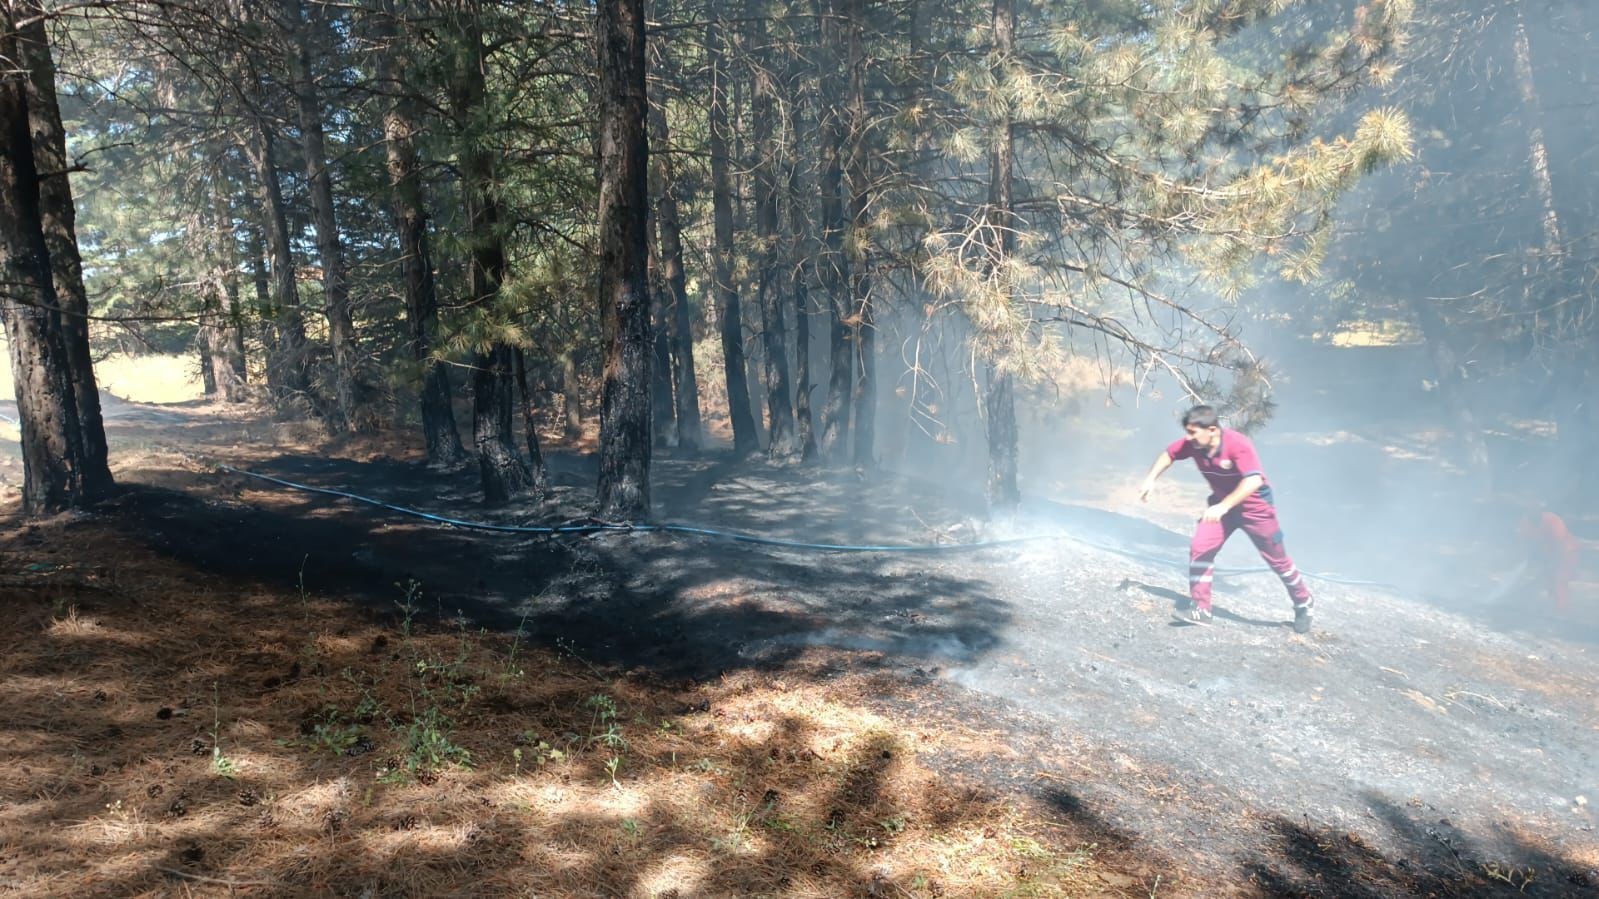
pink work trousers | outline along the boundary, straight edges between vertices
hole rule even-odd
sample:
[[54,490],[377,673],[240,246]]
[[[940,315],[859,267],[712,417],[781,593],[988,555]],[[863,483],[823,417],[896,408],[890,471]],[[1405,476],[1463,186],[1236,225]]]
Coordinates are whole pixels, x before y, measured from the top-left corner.
[[1280,577],[1295,606],[1310,603],[1312,598],[1303,578],[1284,548],[1282,531],[1272,506],[1263,503],[1247,503],[1228,512],[1220,522],[1199,521],[1191,541],[1190,562],[1190,596],[1198,607],[1209,610],[1211,606],[1215,558],[1229,537],[1240,528],[1249,536],[1265,562]]

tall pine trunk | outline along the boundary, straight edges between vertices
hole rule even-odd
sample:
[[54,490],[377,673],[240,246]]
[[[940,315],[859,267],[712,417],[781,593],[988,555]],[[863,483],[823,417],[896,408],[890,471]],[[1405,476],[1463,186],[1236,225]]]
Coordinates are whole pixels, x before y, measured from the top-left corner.
[[875,463],[876,409],[876,338],[868,248],[871,242],[865,239],[870,201],[871,177],[869,162],[864,50],[863,46],[864,12],[862,0],[851,0],[849,31],[849,103],[850,125],[849,158],[847,166],[851,225],[855,238],[851,241],[856,253],[850,264],[850,286],[854,311],[852,328],[856,358],[855,382],[852,399],[854,427],[854,465],[868,467]]
[[656,224],[659,234],[659,249],[662,280],[668,293],[670,329],[669,341],[678,447],[692,451],[700,450],[703,442],[703,428],[699,404],[697,377],[693,357],[693,338],[685,270],[675,175],[668,150],[669,140],[668,125],[663,106],[654,104],[650,112],[651,138],[651,164],[658,180]]
[[28,72],[27,101],[36,167],[40,174],[40,213],[57,299],[68,368],[77,407],[83,456],[83,490],[89,499],[105,496],[113,487],[98,390],[93,369],[88,326],[89,311],[76,232],[76,211],[68,174],[65,132],[61,120],[55,85],[56,74],[46,31],[42,5],[36,0],[28,0],[19,6],[30,20],[17,37],[17,45]]
[[[492,310],[507,270],[493,157],[482,135],[475,133],[473,124],[485,102],[484,50],[479,22],[469,18],[465,30],[466,50],[452,87],[454,109],[460,134],[460,165],[471,246],[471,300],[473,305]],[[473,430],[485,502],[499,505],[529,490],[533,480],[516,451],[513,440],[514,350],[506,344],[496,343],[473,354],[474,415]]]
[[279,403],[292,398],[310,399],[310,386],[308,349],[289,236],[287,210],[282,193],[275,156],[275,142],[264,120],[257,116],[254,124],[254,143],[247,151],[256,170],[263,220],[262,224],[271,265],[274,344],[269,348],[266,375],[268,388]]
[[843,244],[848,225],[842,195],[845,134],[843,103],[846,53],[839,51],[849,38],[835,0],[820,0],[822,64],[818,121],[820,213],[823,243],[818,261],[819,276],[829,302],[829,369],[828,388],[821,415],[820,457],[829,464],[844,462],[848,439],[854,361],[850,300],[850,271]]
[[600,197],[598,233],[600,254],[599,285],[605,344],[599,450],[598,515],[609,520],[637,520],[649,516],[651,443],[650,426],[650,292],[647,273],[647,179],[645,27],[643,0],[599,0],[596,31],[599,61],[599,127]]
[[339,234],[327,158],[322,110],[311,67],[311,33],[306,26],[302,0],[283,0],[283,13],[288,21],[288,35],[292,44],[287,53],[292,79],[291,88],[295,96],[319,258],[321,262],[325,308],[333,359],[334,413],[328,422],[335,431],[360,430],[370,421],[362,410],[366,394],[357,370],[359,356],[350,306],[348,279],[342,241]]
[[244,368],[241,343],[236,346],[233,335],[237,318],[236,252],[232,215],[227,202],[222,165],[213,167],[211,182],[212,198],[210,222],[211,268],[204,291],[205,317],[199,329],[209,389],[226,403],[239,403],[245,399]]
[[563,408],[563,438],[570,442],[576,442],[582,438],[582,388],[576,358],[576,351],[569,349],[560,356]]
[[255,302],[258,337],[267,356],[266,374],[270,382],[271,358],[277,343],[272,314],[271,286],[265,243],[259,223],[265,217],[257,214],[255,223],[248,224],[244,227],[247,257],[250,268],[252,288]]
[[1492,480],[1491,462],[1482,425],[1470,401],[1469,391],[1462,375],[1457,353],[1449,338],[1448,325],[1431,300],[1419,296],[1410,302],[1436,375],[1439,394],[1459,439],[1456,449],[1458,460],[1473,475],[1473,479],[1486,493],[1491,490]]
[[[40,186],[29,122],[26,73],[10,68],[0,74],[0,279],[0,316],[4,321],[17,400],[24,472],[23,512],[31,516],[77,507],[86,501],[82,436],[64,335],[41,212]],[[0,11],[0,57],[18,59],[11,10]]]
[[756,273],[762,321],[762,351],[768,427],[768,457],[774,460],[789,461],[800,453],[796,434],[788,364],[783,287],[787,280],[779,274],[779,191],[778,164],[784,140],[777,116],[777,77],[765,19],[755,18],[756,66],[753,111],[756,145],[754,170],[756,231],[760,247]]
[[724,30],[719,18],[721,11],[719,6],[713,10],[713,21],[707,26],[706,56],[712,79],[709,114],[709,148],[713,187],[714,283],[723,354],[730,422],[734,433],[734,450],[740,454],[755,452],[760,447],[751,408],[744,349],[741,305],[733,274],[733,200],[729,164],[727,108],[729,81],[724,54]]
[[531,488],[535,494],[543,494],[548,490],[550,482],[548,470],[543,458],[537,431],[538,410],[537,398],[531,389],[525,354],[519,347],[514,352],[515,375],[522,402],[525,438],[530,460]]
[[447,368],[434,358],[438,320],[437,295],[428,237],[428,217],[423,197],[416,139],[420,127],[414,101],[392,57],[403,51],[395,42],[395,31],[390,23],[394,4],[390,3],[375,19],[375,34],[382,43],[377,58],[379,79],[395,97],[384,113],[384,137],[392,206],[398,234],[411,356],[423,374],[419,402],[428,463],[437,468],[453,468],[464,463],[467,456],[457,429]]
[[658,249],[658,225],[650,205],[646,206],[647,280],[650,304],[651,352],[651,428],[655,446],[674,447],[677,443],[677,431],[673,390],[673,378],[668,320],[670,301],[662,273]]
[[801,461],[811,462],[817,457],[817,448],[812,410],[812,393],[814,388],[811,371],[810,321],[811,315],[807,275],[810,260],[814,258],[813,243],[808,237],[809,227],[801,194],[799,163],[796,159],[789,173],[790,249],[789,267],[790,277],[789,282],[795,313],[795,398],[796,438],[799,444]]
[[[988,452],[987,494],[991,510],[1012,513],[1020,503],[1018,476],[1018,433],[1016,420],[1013,376],[1004,364],[990,362],[986,401]],[[1015,223],[1013,217],[1014,127],[1008,107],[997,125],[990,149],[989,217],[988,231],[994,241],[994,263],[1001,273],[1001,283],[1008,285],[1008,276],[1004,275],[1006,263],[1014,252]],[[993,26],[995,46],[994,73],[996,84],[1004,83],[1005,68],[1014,52],[1015,12],[1012,0],[993,0]],[[993,352],[1004,353],[1012,348],[1002,340]],[[1013,302],[1007,286],[1003,302]]]

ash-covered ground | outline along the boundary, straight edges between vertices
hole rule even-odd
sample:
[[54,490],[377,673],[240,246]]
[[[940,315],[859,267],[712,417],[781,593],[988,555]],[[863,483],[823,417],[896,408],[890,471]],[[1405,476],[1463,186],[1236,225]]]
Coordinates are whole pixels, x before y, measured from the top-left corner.
[[[893,711],[984,729],[997,746],[989,759],[948,758],[950,770],[1025,789],[1063,816],[1091,822],[1131,846],[1227,885],[1278,894],[1351,895],[1516,893],[1562,897],[1599,889],[1599,689],[1594,608],[1551,619],[1526,590],[1491,608],[1374,586],[1317,581],[1317,630],[1298,637],[1280,583],[1264,573],[1219,582],[1214,628],[1181,627],[1169,619],[1186,563],[1186,533],[1125,511],[1034,499],[1013,522],[981,524],[971,503],[926,480],[793,470],[726,458],[657,460],[656,496],[662,519],[809,542],[920,544],[1059,534],[1059,539],[947,553],[821,552],[748,545],[714,538],[637,534],[554,541],[459,530],[207,469],[214,461],[464,518],[529,523],[581,517],[592,494],[592,459],[555,453],[556,496],[534,506],[482,511],[472,473],[438,474],[413,461],[228,446],[232,425],[195,414],[190,426],[151,422],[188,463],[151,463],[123,478],[141,484],[111,508],[156,550],[215,571],[360,598],[391,612],[405,582],[421,583],[421,610],[528,635],[594,661],[689,681],[748,666],[782,667],[814,648],[839,650],[837,664],[879,665],[906,686],[881,699]],[[1241,536],[1223,556],[1223,565],[1258,565]]]

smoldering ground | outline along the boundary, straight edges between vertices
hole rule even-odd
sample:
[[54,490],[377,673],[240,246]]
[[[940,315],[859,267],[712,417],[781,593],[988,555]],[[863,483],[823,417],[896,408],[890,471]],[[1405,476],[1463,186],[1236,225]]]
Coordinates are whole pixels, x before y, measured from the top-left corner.
[[[1283,841],[1332,841],[1455,885],[1486,886],[1486,866],[1540,871],[1527,892],[1558,895],[1593,866],[1597,842],[1587,799],[1596,795],[1591,684],[1599,669],[1592,646],[1551,636],[1490,629],[1470,615],[1393,590],[1318,583],[1319,629],[1307,638],[1292,634],[1288,604],[1275,577],[1222,578],[1214,629],[1173,627],[1168,616],[1179,590],[1184,534],[1127,515],[1072,503],[1033,503],[1004,528],[974,523],[972,509],[922,480],[820,476],[753,463],[664,459],[659,465],[659,508],[709,526],[789,538],[916,543],[1028,533],[1074,533],[1084,537],[936,556],[810,552],[659,535],[609,536],[576,543],[533,542],[412,525],[326,497],[291,496],[232,477],[189,486],[234,497],[222,512],[191,505],[141,510],[164,551],[212,566],[224,555],[266,578],[289,579],[302,566],[311,585],[394,602],[386,586],[402,575],[427,584],[428,603],[447,615],[525,632],[603,664],[642,666],[667,676],[697,678],[746,667],[779,668],[814,646],[853,651],[856,664],[880,666],[919,686],[914,699],[888,699],[903,711],[986,721],[1014,749],[993,759],[987,775],[1035,790],[1068,788],[1070,813],[1095,818],[1151,852],[1178,853],[1209,871],[1314,890],[1334,862],[1294,860]],[[428,474],[418,465],[279,456],[253,463],[267,473],[445,511],[482,515],[439,499],[470,492],[470,478]],[[213,539],[219,513],[264,536],[248,558]],[[554,464],[565,490],[579,491],[591,474],[588,460],[557,455]]]

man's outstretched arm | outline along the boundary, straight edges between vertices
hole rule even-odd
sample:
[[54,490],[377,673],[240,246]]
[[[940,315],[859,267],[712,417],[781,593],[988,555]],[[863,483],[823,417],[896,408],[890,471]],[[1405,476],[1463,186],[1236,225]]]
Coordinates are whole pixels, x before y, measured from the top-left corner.
[[1170,468],[1174,461],[1171,455],[1164,451],[1155,460],[1141,486],[1139,495],[1141,501],[1146,501],[1157,480],[1166,470]]

